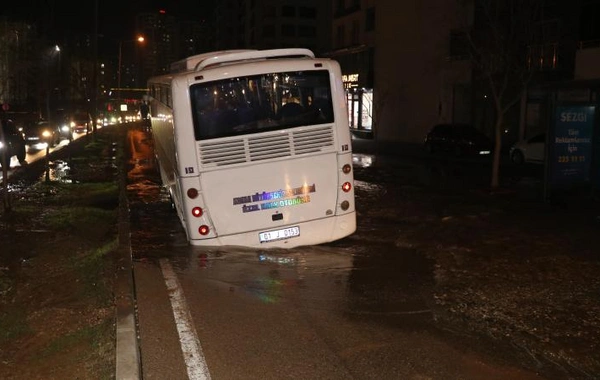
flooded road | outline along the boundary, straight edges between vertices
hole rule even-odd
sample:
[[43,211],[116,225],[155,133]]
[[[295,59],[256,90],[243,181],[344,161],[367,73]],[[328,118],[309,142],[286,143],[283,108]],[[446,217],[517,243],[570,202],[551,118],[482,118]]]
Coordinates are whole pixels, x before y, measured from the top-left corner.
[[[130,207],[131,237],[142,368],[144,379],[432,379],[535,379],[542,378],[493,353],[493,349],[481,349],[466,337],[460,339],[436,325],[432,309],[435,266],[428,258],[402,239],[404,226],[411,217],[411,205],[401,202],[403,192],[419,190],[399,186],[397,177],[383,178],[375,157],[355,155],[355,185],[359,225],[356,234],[333,243],[285,250],[265,250],[234,247],[197,247],[188,245],[184,232],[166,194],[160,187],[160,179],[153,156],[151,135],[142,129],[131,129],[128,133],[129,160],[128,171],[128,198]],[[417,178],[423,172],[406,163],[405,176]]]

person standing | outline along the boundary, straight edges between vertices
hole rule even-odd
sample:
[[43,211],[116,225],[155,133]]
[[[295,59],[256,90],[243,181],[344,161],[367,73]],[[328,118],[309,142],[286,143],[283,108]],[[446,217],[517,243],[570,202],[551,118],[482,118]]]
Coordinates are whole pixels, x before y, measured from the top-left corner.
[[16,155],[19,162],[22,166],[27,164],[26,157],[25,145],[26,145],[22,134],[18,130],[14,122],[7,113],[8,109],[9,109],[8,104],[4,103],[0,108],[0,116],[1,132],[0,137],[3,143],[3,157],[9,165],[12,156]]

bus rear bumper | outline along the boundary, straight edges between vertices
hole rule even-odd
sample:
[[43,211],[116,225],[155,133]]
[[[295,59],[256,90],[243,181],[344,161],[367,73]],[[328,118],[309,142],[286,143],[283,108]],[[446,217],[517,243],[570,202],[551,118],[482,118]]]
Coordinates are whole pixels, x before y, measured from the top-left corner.
[[327,218],[289,225],[279,226],[273,228],[283,228],[297,226],[300,228],[300,235],[295,237],[271,241],[263,243],[259,242],[259,234],[265,230],[258,230],[237,234],[227,235],[204,239],[190,239],[190,244],[197,246],[240,246],[256,248],[292,248],[300,246],[314,245],[326,243],[338,240],[353,234],[356,230],[356,213],[355,211],[336,217]]

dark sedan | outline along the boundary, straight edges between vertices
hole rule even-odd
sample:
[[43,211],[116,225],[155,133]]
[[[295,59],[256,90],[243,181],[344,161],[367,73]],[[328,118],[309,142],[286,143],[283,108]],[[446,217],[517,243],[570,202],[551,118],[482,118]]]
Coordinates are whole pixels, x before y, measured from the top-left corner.
[[92,119],[89,113],[80,111],[73,114],[70,118],[70,125],[73,132],[82,133],[86,133],[91,132],[92,126]]
[[44,120],[35,121],[29,122],[24,126],[23,131],[25,142],[29,147],[38,148],[38,149],[43,148],[42,144],[46,144],[50,147],[53,147],[59,143],[61,138],[60,130],[58,125]]
[[427,134],[424,140],[424,147],[425,151],[431,154],[437,153],[448,154],[458,157],[469,156],[489,156],[492,151],[493,143],[486,135],[471,125],[467,124],[437,124]]

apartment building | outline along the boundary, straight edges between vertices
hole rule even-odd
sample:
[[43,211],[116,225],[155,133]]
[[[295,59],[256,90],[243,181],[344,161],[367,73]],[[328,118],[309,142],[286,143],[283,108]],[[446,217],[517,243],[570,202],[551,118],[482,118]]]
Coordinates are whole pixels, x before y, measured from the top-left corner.
[[468,121],[469,117],[467,110],[469,102],[461,88],[467,88],[471,75],[470,65],[466,62],[449,60],[451,32],[461,26],[455,2],[429,0],[400,2],[392,0],[332,0],[332,48],[328,55],[340,62],[348,91],[350,126],[357,133],[379,139],[417,142],[421,141],[427,129],[437,122]]
[[29,79],[35,72],[32,62],[35,55],[35,48],[37,42],[36,29],[29,24],[19,21],[12,21],[5,18],[0,18],[0,103],[17,104],[24,104],[31,95],[34,90],[33,85]]
[[268,49],[290,47],[298,47],[309,48],[319,55],[328,50],[330,45],[330,8],[327,2],[315,0],[307,0],[300,2],[292,0],[225,0],[215,3],[215,50],[222,50],[242,48],[251,49]]

